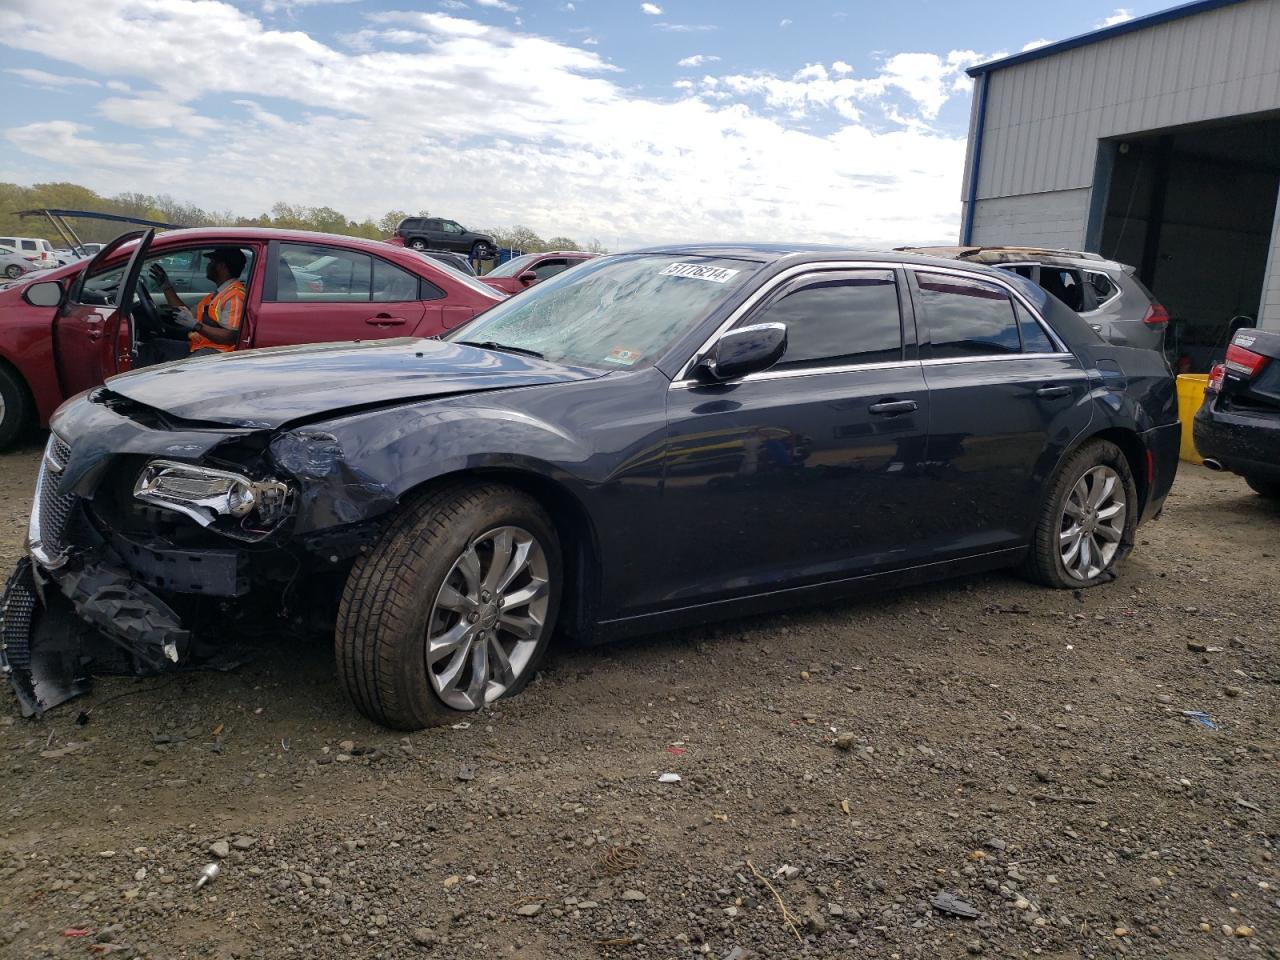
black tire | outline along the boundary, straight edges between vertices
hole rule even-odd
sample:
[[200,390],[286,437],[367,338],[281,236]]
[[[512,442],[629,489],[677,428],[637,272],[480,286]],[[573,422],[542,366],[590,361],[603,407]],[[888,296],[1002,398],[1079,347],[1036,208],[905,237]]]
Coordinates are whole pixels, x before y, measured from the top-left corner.
[[[1137,490],[1130,465],[1121,449],[1109,441],[1093,439],[1068,456],[1049,485],[1033,535],[1031,545],[1021,571],[1026,578],[1049,587],[1064,589],[1078,589],[1095,586],[1115,579],[1115,569],[1132,548],[1139,510]],[[1122,484],[1126,507],[1122,533],[1113,556],[1096,574],[1085,578],[1074,576],[1066,567],[1059,544],[1066,516],[1064,511],[1072,491],[1085,475],[1096,467],[1108,467],[1117,474]]]
[[7,449],[30,425],[32,410],[31,400],[25,385],[11,370],[0,365],[0,450]]
[[7,278],[16,280],[22,276],[25,272],[22,267],[16,264],[12,264],[5,268],[5,274]]
[[408,246],[412,249],[419,251],[423,251],[429,248],[426,240],[422,238],[414,238],[409,241]]
[[444,486],[407,505],[391,523],[370,552],[358,558],[349,575],[341,598],[335,633],[335,657],[340,682],[359,711],[381,725],[400,730],[414,730],[457,720],[469,713],[447,705],[430,683],[424,653],[429,614],[442,586],[461,554],[484,532],[507,524],[530,531],[543,548],[548,568],[549,603],[533,656],[502,696],[518,694],[535,673],[554,629],[560,599],[563,563],[554,524],[538,502],[521,491],[493,483],[461,482]]
[[490,245],[482,241],[477,241],[472,248],[470,258],[474,261],[485,261],[493,259],[495,252]]
[[1270,499],[1280,499],[1280,481],[1271,480],[1257,477],[1246,477],[1244,479],[1249,487],[1262,497]]

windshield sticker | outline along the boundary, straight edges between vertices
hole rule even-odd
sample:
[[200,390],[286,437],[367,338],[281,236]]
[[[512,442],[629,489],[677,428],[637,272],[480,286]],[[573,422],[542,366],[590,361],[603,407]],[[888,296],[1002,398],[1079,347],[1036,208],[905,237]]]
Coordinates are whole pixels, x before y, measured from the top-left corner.
[[641,357],[641,351],[622,348],[614,348],[604,358],[606,362],[627,366],[634,365]]
[[718,283],[725,283],[738,274],[739,270],[694,263],[674,263],[659,272],[661,276],[673,276],[697,279]]

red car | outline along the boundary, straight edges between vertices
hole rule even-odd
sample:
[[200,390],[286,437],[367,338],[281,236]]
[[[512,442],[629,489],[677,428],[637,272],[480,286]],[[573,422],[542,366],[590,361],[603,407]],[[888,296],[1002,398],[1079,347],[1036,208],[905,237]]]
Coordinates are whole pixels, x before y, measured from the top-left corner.
[[480,278],[485,283],[507,294],[513,295],[542,280],[548,279],[581,262],[594,258],[597,254],[575,251],[558,251],[522,255],[506,262]]
[[[159,263],[190,310],[215,286],[207,279],[205,254],[217,247],[237,247],[247,261],[240,277],[248,291],[237,349],[406,336],[432,337],[459,325],[506,298],[492,287],[412,251],[372,240],[269,228],[206,228],[125,234],[88,261],[46,271],[0,291],[0,449],[6,446],[30,423],[46,424],[50,415],[67,398],[146,362],[157,342],[167,338],[170,351],[183,352],[184,331],[166,325],[166,303],[150,275],[150,265]],[[120,310],[122,300],[132,308]]]

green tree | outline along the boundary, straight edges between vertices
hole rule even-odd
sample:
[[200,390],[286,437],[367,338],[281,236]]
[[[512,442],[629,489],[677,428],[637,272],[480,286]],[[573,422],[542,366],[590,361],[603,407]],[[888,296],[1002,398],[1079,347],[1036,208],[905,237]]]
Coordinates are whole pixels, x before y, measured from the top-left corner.
[[394,233],[397,227],[402,220],[410,216],[406,211],[396,209],[392,209],[385,214],[378,222],[377,226],[382,233],[386,235],[390,235]]
[[563,236],[556,236],[546,241],[545,249],[550,250],[558,250],[562,251],[575,250],[579,249],[577,242],[571,238]]

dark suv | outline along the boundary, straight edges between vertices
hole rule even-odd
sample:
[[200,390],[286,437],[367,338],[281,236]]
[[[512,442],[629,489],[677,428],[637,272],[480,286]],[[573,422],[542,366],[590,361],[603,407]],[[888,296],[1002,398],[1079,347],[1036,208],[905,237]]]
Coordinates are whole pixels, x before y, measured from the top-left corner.
[[412,217],[401,221],[396,230],[396,235],[404,245],[416,250],[445,250],[459,252],[474,260],[492,260],[496,254],[496,246],[492,237],[469,231],[455,221],[440,218]]

